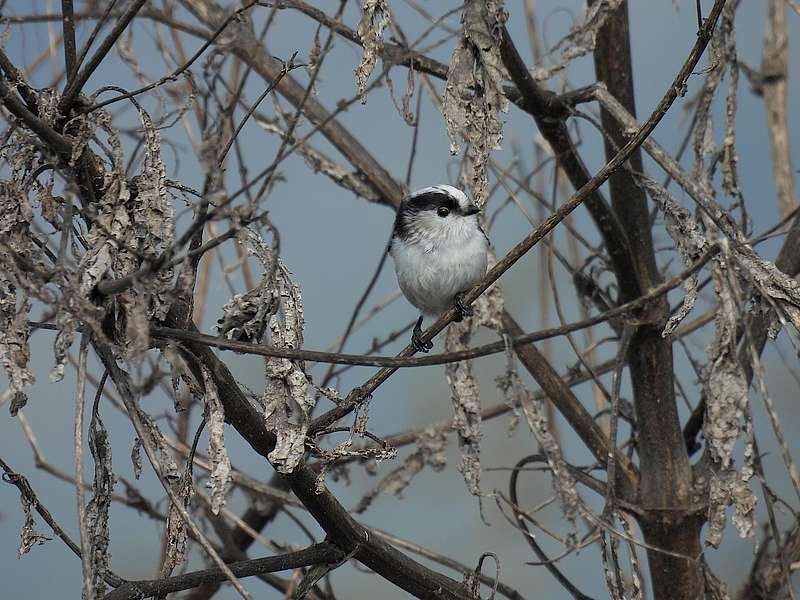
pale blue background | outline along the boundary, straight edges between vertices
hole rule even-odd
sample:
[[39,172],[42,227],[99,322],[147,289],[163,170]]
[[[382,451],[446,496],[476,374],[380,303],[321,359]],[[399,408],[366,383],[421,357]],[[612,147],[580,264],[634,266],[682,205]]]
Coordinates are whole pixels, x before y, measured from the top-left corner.
[[[282,232],[282,257],[304,290],[307,348],[323,349],[340,335],[385,246],[394,215],[387,209],[353,197],[321,176],[313,176],[301,159],[290,159],[281,166],[287,182],[279,184],[268,200],[271,217]],[[521,535],[508,525],[490,498],[484,504],[490,527],[480,523],[477,502],[465,492],[453,441],[448,468],[439,474],[426,470],[415,479],[402,502],[393,497],[379,497],[362,519],[473,566],[482,552],[494,551],[501,559],[503,580],[529,598],[562,598],[567,595],[543,569],[523,564],[535,559]],[[658,102],[695,40],[694,1],[631,2],[631,24],[638,111],[642,117]],[[22,519],[16,488],[0,484],[0,574],[6,598],[80,597],[80,562],[56,539],[19,560],[15,556]],[[401,371],[379,390],[372,405],[370,429],[380,436],[445,420],[452,413],[442,367]],[[37,331],[32,340],[33,364],[38,380],[26,410],[46,458],[57,468],[72,472],[73,375],[53,386],[46,376],[52,362],[52,333]],[[757,232],[776,221],[776,205],[762,100],[750,95],[748,83],[742,76],[737,135],[742,186]],[[380,88],[364,107],[357,103],[339,118],[397,179],[404,179],[412,133]],[[20,426],[4,409],[0,413],[0,456],[29,477],[32,486],[65,529],[77,539],[74,488],[36,469]],[[152,578],[158,562],[159,524],[115,504],[112,513],[112,566],[125,578]],[[411,188],[452,180],[456,171],[441,117],[426,99]],[[360,57],[360,49],[339,37],[323,68],[316,97],[328,108],[356,92],[352,72]],[[502,278],[509,309],[528,331],[538,327],[536,258],[531,253]],[[524,423],[509,437],[507,416],[484,424],[483,466],[509,466],[537,448]],[[793,433],[798,428],[797,386],[772,348],[765,352],[769,387],[795,454],[799,448]],[[280,12],[268,38],[269,51],[278,57],[307,56],[315,29],[312,21],[288,9]],[[735,590],[747,575],[754,551],[753,541],[740,541],[730,528],[722,550],[707,553],[716,573]],[[736,23],[740,57],[752,65],[759,66],[764,27],[764,2],[743,1]],[[758,396],[753,395],[757,430],[772,488],[798,507]],[[403,591],[348,566],[333,575],[339,598],[406,598]],[[596,546],[559,564],[584,592],[600,599],[607,596]],[[415,316],[412,308],[400,300],[377,316],[370,326],[355,334],[345,350],[366,350],[372,340],[398,328]],[[5,48],[17,65],[27,64],[48,43],[47,25],[12,26]],[[535,128],[529,117],[512,108],[506,122],[504,148],[496,157],[507,163],[513,147],[520,148],[530,169]],[[113,444],[115,469],[131,478],[129,454],[134,434],[128,421],[107,404],[102,410]],[[164,155],[172,178],[199,188],[202,178],[182,129],[176,127],[162,134],[180,143],[180,163],[169,150]],[[535,3],[551,44],[565,32],[583,3],[546,0]],[[272,160],[278,145],[252,122],[241,136],[252,174]],[[140,65],[152,80],[169,71],[154,46],[150,21],[135,27],[135,47]],[[508,208],[496,223],[491,237],[500,256],[528,232],[528,223]],[[228,429],[228,445],[234,466],[266,481],[273,471]],[[88,84],[87,91],[108,84],[137,87],[128,69],[116,58],[105,63]],[[677,147],[686,115],[679,99],[654,134],[669,150]],[[494,356],[476,363],[484,406],[500,401],[492,379],[502,372],[502,360]],[[224,355],[240,382],[260,391],[263,379],[260,360]],[[351,507],[376,480],[353,468],[351,486],[329,482],[342,503]],[[551,494],[549,479],[539,473],[521,477],[522,504],[531,507]],[[203,329],[209,333],[229,292],[216,266]],[[531,60],[521,2],[509,0],[510,27],[525,60]],[[599,137],[582,121],[582,155],[593,170],[604,163]],[[392,0],[391,5],[410,40],[425,28],[404,1]],[[306,543],[286,517],[281,517],[264,532],[271,539],[299,544]],[[581,465],[590,458],[562,421],[562,442],[569,460]],[[568,74],[573,87],[593,81],[591,57],[576,61]],[[386,268],[370,300],[374,302],[387,296],[397,288],[391,268]],[[683,384],[696,394],[694,378],[683,352],[676,347],[676,365]],[[8,1],[4,14],[42,12],[46,2]],[[359,368],[348,371],[338,386],[344,395],[374,370]],[[563,339],[553,345],[555,363],[561,370],[575,361]],[[139,487],[151,498],[161,498],[161,491],[147,464]],[[507,472],[484,472],[483,489],[507,489]],[[560,271],[567,320],[579,317],[568,283]],[[253,578],[244,582],[257,598],[278,598],[279,594]],[[33,84],[47,86],[63,60],[59,51],[56,68],[49,64],[40,70]],[[790,106],[797,106],[797,52],[792,53]],[[144,406],[155,415],[171,410],[171,405],[155,395]],[[800,151],[796,111],[790,111],[790,129],[795,158]],[[598,240],[583,209],[578,209],[576,221],[593,242]],[[263,81],[252,75],[246,94],[251,102],[263,88]],[[552,526],[564,530],[558,511],[553,507],[544,512]],[[392,70],[396,90],[404,90],[406,69]],[[357,24],[357,3],[349,2],[344,22]],[[241,494],[233,494],[228,505],[238,513],[246,506]],[[457,2],[423,2],[431,11],[443,11]],[[792,36],[797,39],[799,17],[787,10]],[[234,164],[229,167],[229,189],[238,189],[238,175]],[[689,344],[700,357],[707,338],[699,337]],[[590,388],[581,385],[575,392],[591,406]],[[764,244],[765,256],[773,257],[780,240]],[[453,42],[434,53],[446,63]],[[551,554],[558,551],[545,535],[538,539]],[[200,45],[198,41],[184,37],[189,54]],[[320,136],[313,143],[337,156]],[[690,96],[702,80],[696,77],[689,80]],[[329,13],[339,3],[317,2]],[[38,530],[49,535],[48,527],[37,517]],[[785,353],[794,363],[793,352],[783,338]],[[268,10],[261,8],[254,17],[259,24]],[[269,554],[253,545],[251,556]],[[663,247],[669,240],[661,233],[656,245]],[[383,463],[381,473],[387,473],[396,463]],[[585,492],[584,497],[595,507],[598,499]],[[400,349],[399,342],[384,351],[388,355]],[[302,83],[308,80],[306,73],[293,72]],[[759,523],[764,523],[763,502],[759,504]],[[237,597],[229,588],[217,597]],[[494,339],[482,332],[475,342]],[[80,40],[87,34],[87,25],[80,26]],[[317,535],[320,527],[305,518]],[[192,567],[202,567],[193,553]],[[157,103],[146,104],[157,114]]]

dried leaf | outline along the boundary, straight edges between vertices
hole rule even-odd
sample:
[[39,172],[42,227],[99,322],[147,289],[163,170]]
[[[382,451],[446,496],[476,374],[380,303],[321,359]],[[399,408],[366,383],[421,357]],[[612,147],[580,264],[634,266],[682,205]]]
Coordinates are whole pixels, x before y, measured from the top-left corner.
[[[472,372],[472,360],[446,364],[445,369],[451,392],[451,400],[454,410],[453,427],[458,433],[462,459],[458,468],[464,478],[467,487],[472,494],[480,496],[481,463],[480,465],[481,413],[479,388]],[[454,323],[449,326],[445,339],[445,351],[450,352],[467,349],[470,345],[472,332],[479,324],[501,332],[504,301],[502,290],[499,284],[495,284],[479,297],[473,305],[475,316],[460,323]],[[489,255],[490,266],[495,262],[494,252],[490,248]]]
[[68,359],[69,351],[75,337],[80,322],[61,306],[56,315],[56,324],[58,328],[53,345],[55,364],[49,375],[51,382],[57,382],[63,380],[65,366]]
[[[457,432],[461,451],[461,461],[458,468],[464,478],[467,488],[473,495],[480,496],[481,465],[480,461],[481,419],[481,412],[479,388],[472,371],[472,361],[460,361],[453,363],[448,363],[445,368],[450,389],[454,413],[452,428]],[[469,319],[459,323],[454,323],[449,326],[445,339],[445,352],[453,352],[468,348],[470,344],[471,334],[471,324]]]
[[[166,168],[161,157],[160,136],[150,117],[145,111],[140,109],[139,116],[145,133],[144,148],[144,160],[141,174],[133,179],[138,190],[130,211],[137,245],[138,255],[146,261],[153,261],[165,251],[171,248],[174,240],[174,211],[167,194],[166,185]],[[171,269],[162,268],[143,282],[143,288],[147,293],[146,312],[148,317],[163,320],[170,306],[169,292],[173,273]],[[136,268],[142,267],[140,262]]]
[[90,542],[91,557],[92,589],[102,594],[105,590],[104,576],[109,571],[110,551],[109,512],[115,480],[112,463],[112,451],[107,430],[98,412],[94,412],[90,423],[89,434],[89,445],[95,467],[92,497],[86,508],[86,519]]
[[741,243],[731,246],[739,271],[748,278],[762,296],[767,297],[778,306],[789,319],[797,330],[800,331],[800,282],[782,272],[773,262],[763,259],[748,245]]
[[712,270],[718,302],[715,318],[716,328],[714,338],[707,349],[708,361],[706,369],[704,385],[707,405],[703,431],[712,459],[719,462],[724,469],[730,466],[734,447],[742,430],[741,423],[747,401],[748,384],[745,375],[737,358],[735,344],[738,313],[726,274],[727,268],[723,261],[714,260]]
[[238,241],[246,249],[249,254],[255,256],[262,264],[264,271],[261,281],[254,289],[244,294],[235,294],[223,307],[224,317],[218,321],[217,328],[220,334],[234,340],[253,342],[258,342],[262,339],[270,319],[278,309],[279,305],[274,278],[275,278],[277,259],[273,250],[258,233],[249,228],[243,228],[238,235]]
[[[95,208],[96,212],[93,225],[88,236],[89,247],[81,259],[78,270],[78,299],[88,298],[99,281],[105,277],[120,277],[129,276],[154,263],[163,253],[171,251],[174,239],[174,212],[166,188],[166,168],[161,158],[160,137],[149,115],[140,108],[139,115],[144,132],[144,158],[141,172],[128,182],[125,171],[125,162],[119,137],[112,125],[111,117],[102,111],[96,111],[97,127],[107,133],[112,167],[105,175],[104,191]],[[172,269],[160,268],[134,282],[133,287],[115,298],[122,313],[116,333],[120,339],[116,341],[124,345],[127,358],[139,358],[148,345],[148,324],[151,319],[162,320],[171,305]],[[82,319],[92,316],[92,306],[70,305],[71,312]]]
[[403,492],[417,474],[426,466],[430,466],[436,471],[441,471],[446,465],[446,458],[447,438],[444,432],[429,427],[419,437],[417,441],[417,450],[407,456],[402,465],[394,469],[382,478],[380,482],[365,494],[353,510],[357,513],[364,513],[377,496],[391,494],[401,498]]
[[32,508],[32,504],[26,496],[21,494],[21,501],[23,512],[25,516],[25,520],[20,535],[20,544],[17,551],[18,557],[20,557],[28,552],[35,545],[41,545],[53,539],[37,532],[34,527],[34,522]]
[[162,355],[167,361],[170,367],[170,374],[174,400],[174,407],[176,412],[180,412],[188,406],[190,385],[195,385],[193,377],[186,362],[176,346],[174,344],[168,343],[161,348]]
[[546,458],[552,474],[554,488],[564,514],[570,526],[569,542],[573,545],[577,543],[577,519],[579,514],[581,502],[575,480],[568,469],[557,440],[549,430],[549,421],[543,399],[539,399],[522,385],[519,381],[516,387],[520,403],[529,426]]
[[369,76],[372,72],[383,47],[383,32],[390,22],[391,15],[387,0],[364,0],[362,7],[362,16],[357,28],[357,34],[363,46],[363,54],[359,65],[354,72],[356,79],[358,93],[361,97],[362,104],[366,103],[366,96],[365,92]]
[[[285,359],[270,358],[265,361],[266,384],[263,395],[264,415],[267,427],[277,435],[276,445],[268,458],[280,473],[291,473],[302,459],[305,451],[305,439],[311,411],[315,403],[313,388],[309,383],[302,361],[292,361]],[[303,306],[299,285],[292,282],[288,271],[278,259],[277,279],[278,295],[283,319],[276,313],[268,319],[273,347],[300,349],[303,341]]]
[[[167,443],[155,420],[149,415],[143,411],[139,410],[141,421],[148,438],[146,441],[137,441],[134,446],[134,451],[138,453],[137,446],[146,443],[158,451],[157,459],[159,460],[158,468],[160,473],[169,484],[173,485],[181,479],[181,473],[174,459]],[[139,460],[139,470],[141,470],[141,460]],[[138,461],[134,459],[134,466]]]
[[730,467],[713,474],[710,479],[709,496],[708,531],[706,537],[706,543],[716,548],[720,546],[725,527],[725,520],[726,507],[733,504],[735,509],[732,521],[739,531],[742,538],[752,537],[754,525],[754,513],[756,498],[749,485],[749,479],[739,474]]
[[224,505],[231,480],[231,465],[224,442],[224,423],[225,419],[223,405],[218,395],[216,386],[211,375],[207,370],[203,368],[203,376],[205,416],[209,438],[208,453],[212,466],[209,481],[207,485],[211,490],[211,503],[212,513],[216,515]]
[[478,205],[482,206],[487,197],[488,181],[486,167],[491,151],[499,148],[502,137],[502,123],[499,118],[500,112],[507,112],[509,103],[502,90],[503,81],[508,78],[499,51],[499,28],[503,26],[507,17],[502,0],[466,0],[462,17],[463,25],[463,36],[451,57],[442,104],[442,109],[451,143],[450,152],[454,154],[460,153],[459,138],[463,137],[468,145],[466,166],[467,170],[467,183]]
[[131,451],[131,460],[134,472],[134,476],[137,481],[141,474],[143,466],[142,461],[141,455],[141,451],[143,443],[141,439],[137,437],[134,441]]
[[[30,225],[33,220],[33,211],[26,194],[22,192],[20,180],[19,175],[10,181],[0,181],[0,264],[3,268],[0,277],[0,359],[9,381],[9,388],[15,396],[12,405],[12,416],[26,403],[27,399],[24,389],[34,383],[35,378],[28,365],[30,357],[28,316],[32,306],[28,295],[44,296],[42,281],[36,281],[36,273],[28,273],[18,265],[18,258],[31,262],[35,269],[40,266],[40,252],[35,250],[31,240]],[[21,300],[17,307],[17,288],[22,287]]]
[[[170,487],[184,507],[188,506],[194,491],[192,482],[191,471],[188,462],[182,474],[178,467],[163,435],[154,419],[142,410],[137,408],[146,439],[135,442],[132,457],[134,468],[137,473],[141,470],[141,460],[139,456],[139,447],[144,444],[153,449],[157,462],[157,469],[163,479]],[[159,576],[164,577],[171,573],[172,569],[183,560],[186,551],[187,531],[187,526],[179,510],[174,504],[170,504],[166,525],[166,547],[164,553],[164,562]]]
[[623,0],[601,0],[590,4],[583,22],[573,27],[568,34],[549,50],[548,56],[558,56],[549,67],[538,67],[530,71],[535,80],[542,81],[549,79],[554,75],[564,69],[575,59],[593,52],[595,48],[597,34],[608,18],[621,4]]
[[[708,248],[709,244],[699,224],[689,211],[678,204],[676,200],[661,186],[653,180],[643,175],[637,175],[636,180],[648,193],[661,210],[664,216],[665,226],[670,237],[674,241],[684,265],[688,267],[700,258]],[[678,312],[669,319],[661,335],[665,337],[672,333],[693,308],[698,296],[698,279],[697,274],[692,274],[684,283],[685,295],[681,307]]]
[[17,310],[16,289],[13,283],[0,273],[0,358],[9,381],[9,387],[15,396],[11,406],[11,413],[14,417],[17,412],[27,401],[27,396],[23,390],[34,383],[35,378],[29,367],[30,353],[29,342],[30,330],[28,324],[28,315],[31,309],[31,303],[27,296],[23,296],[19,309]]
[[[186,543],[188,539],[187,526],[179,510],[174,504],[170,504],[166,526],[166,546],[164,560],[161,571],[161,577],[167,576],[173,568],[182,562],[186,553]],[[184,508],[188,506],[194,491],[188,467],[178,482],[170,484]]]

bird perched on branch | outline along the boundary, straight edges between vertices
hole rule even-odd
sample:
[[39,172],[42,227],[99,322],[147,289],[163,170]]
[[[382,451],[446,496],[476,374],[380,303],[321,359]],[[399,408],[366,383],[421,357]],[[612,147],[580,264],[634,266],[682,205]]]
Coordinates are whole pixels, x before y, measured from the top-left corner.
[[413,192],[403,200],[398,210],[388,251],[393,258],[399,286],[407,300],[422,312],[412,332],[412,343],[417,351],[428,352],[434,344],[421,338],[423,316],[437,317],[454,305],[459,312],[458,320],[472,315],[472,309],[463,302],[463,295],[485,275],[487,269],[489,241],[478,222],[479,207],[470,201],[462,191],[449,185],[436,185]]

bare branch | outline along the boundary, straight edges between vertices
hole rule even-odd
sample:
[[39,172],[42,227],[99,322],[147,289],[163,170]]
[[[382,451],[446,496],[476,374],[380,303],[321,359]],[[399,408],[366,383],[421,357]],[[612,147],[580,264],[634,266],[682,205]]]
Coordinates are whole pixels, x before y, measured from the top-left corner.
[[[344,553],[330,542],[322,542],[302,550],[281,555],[241,561],[227,564],[227,569],[237,577],[241,578],[320,564],[337,563],[344,557]],[[137,600],[141,598],[160,597],[166,594],[190,589],[206,584],[226,581],[228,577],[219,567],[187,573],[163,579],[131,581],[125,583],[115,590],[103,596],[103,600]]]

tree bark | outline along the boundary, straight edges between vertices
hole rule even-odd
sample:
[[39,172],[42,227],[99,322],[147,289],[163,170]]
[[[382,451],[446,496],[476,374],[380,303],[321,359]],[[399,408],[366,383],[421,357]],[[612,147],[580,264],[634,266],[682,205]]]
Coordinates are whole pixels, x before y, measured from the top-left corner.
[[[691,557],[699,556],[702,521],[691,515],[690,498],[692,474],[678,416],[675,394],[671,340],[660,335],[670,313],[666,295],[651,304],[647,322],[638,326],[631,339],[628,355],[637,423],[641,479],[639,493],[644,512],[639,518],[645,541],[651,546]],[[621,301],[628,301],[661,281],[653,246],[650,217],[645,193],[636,183],[628,170],[618,169],[609,180],[612,209],[626,234],[639,289],[620,283]],[[599,31],[594,56],[597,79],[605,84],[612,95],[635,117],[635,104],[627,0],[623,2]],[[699,562],[680,558],[654,550],[647,550],[654,598],[667,600],[695,599],[703,592],[703,577]],[[626,136],[613,117],[603,109],[601,116],[606,137],[605,152],[607,157],[613,156],[618,148],[627,142]],[[628,162],[635,171],[643,171],[641,152],[637,149]]]

